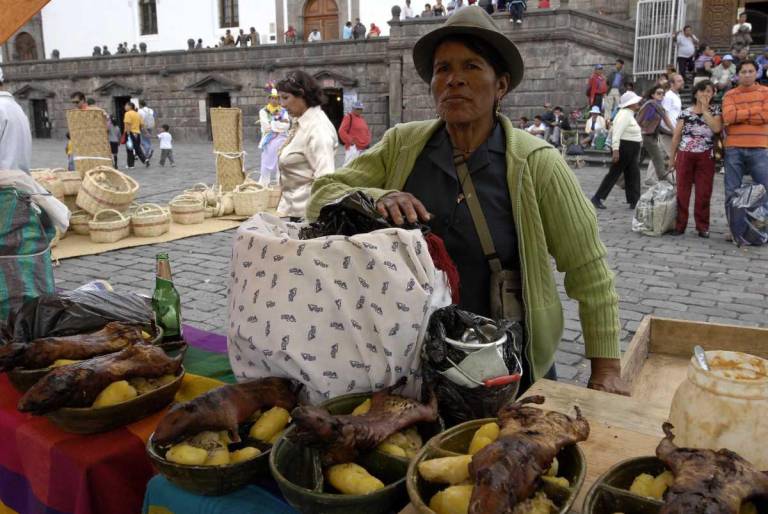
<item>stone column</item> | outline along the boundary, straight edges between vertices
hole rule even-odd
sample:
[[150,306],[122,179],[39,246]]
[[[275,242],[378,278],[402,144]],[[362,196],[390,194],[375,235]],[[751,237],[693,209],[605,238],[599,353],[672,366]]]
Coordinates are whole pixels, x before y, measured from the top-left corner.
[[285,25],[285,16],[284,9],[283,0],[275,0],[276,16],[276,43],[280,44],[284,42],[283,35],[286,30]]
[[402,60],[402,56],[391,56],[389,60],[389,115],[390,127],[398,123],[402,122],[403,98]]
[[349,4],[347,0],[340,0],[336,2],[339,7],[339,40],[343,35],[343,31],[346,21],[352,21],[349,16],[350,15],[349,8]]
[[[355,19],[360,17],[360,7],[359,0],[352,0],[351,17],[351,21],[353,21],[353,25]],[[369,26],[370,22],[370,20],[365,20],[367,21],[360,20],[367,26]]]

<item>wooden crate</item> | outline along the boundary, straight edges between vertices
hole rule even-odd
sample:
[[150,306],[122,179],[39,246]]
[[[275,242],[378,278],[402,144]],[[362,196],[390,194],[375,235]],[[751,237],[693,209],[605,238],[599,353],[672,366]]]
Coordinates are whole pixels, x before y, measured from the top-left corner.
[[676,389],[685,379],[688,365],[693,354],[693,347],[698,344],[706,350],[727,350],[747,353],[768,359],[768,329],[661,318],[646,316],[642,321],[638,329],[622,359],[622,378],[631,385],[633,398],[669,409]]

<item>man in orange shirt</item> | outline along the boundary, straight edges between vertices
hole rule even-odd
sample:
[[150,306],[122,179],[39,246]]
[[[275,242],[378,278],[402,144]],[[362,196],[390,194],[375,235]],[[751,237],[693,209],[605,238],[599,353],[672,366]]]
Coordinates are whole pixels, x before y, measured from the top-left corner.
[[366,121],[362,116],[364,106],[362,102],[358,101],[353,105],[353,110],[344,117],[339,129],[339,137],[346,147],[344,165],[355,158],[369,146],[371,141],[371,133]]
[[732,195],[742,184],[744,174],[750,174],[754,183],[762,184],[768,191],[768,88],[756,83],[758,66],[753,60],[747,59],[740,62],[737,68],[738,86],[728,91],[723,98],[723,119],[727,135],[725,142],[725,193],[726,205]]

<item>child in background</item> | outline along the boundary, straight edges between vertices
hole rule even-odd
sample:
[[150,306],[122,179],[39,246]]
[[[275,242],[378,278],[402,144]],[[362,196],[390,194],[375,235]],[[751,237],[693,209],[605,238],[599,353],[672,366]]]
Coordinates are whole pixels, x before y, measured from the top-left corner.
[[163,124],[157,136],[160,141],[161,156],[159,164],[163,168],[167,158],[171,162],[171,167],[175,167],[175,163],[173,158],[172,145],[172,136],[169,132],[169,125]]
[[67,156],[68,164],[67,171],[75,171],[75,165],[73,151],[73,146],[70,137],[70,133],[68,132],[66,133],[67,143],[65,148],[65,152]]
[[110,116],[108,119],[107,129],[108,127],[108,136],[113,160],[114,168],[118,170],[118,152],[120,144],[121,132],[116,116]]

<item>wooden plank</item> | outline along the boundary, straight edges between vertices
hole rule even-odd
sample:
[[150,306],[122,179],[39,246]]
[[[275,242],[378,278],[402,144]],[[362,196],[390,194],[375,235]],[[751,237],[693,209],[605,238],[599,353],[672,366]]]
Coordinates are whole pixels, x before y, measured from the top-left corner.
[[662,354],[649,354],[644,366],[635,378],[632,391],[632,397],[641,403],[650,404],[660,408],[664,408],[668,410],[677,389],[681,383],[685,380],[690,360],[684,357]]
[[650,345],[650,352],[683,356],[689,359],[692,354],[694,345],[700,344],[705,350],[728,350],[748,353],[764,358],[768,358],[768,329],[762,328],[709,323],[694,322],[653,317],[651,324]]
[[647,315],[643,319],[640,324],[626,351],[622,357],[621,368],[621,377],[633,388],[635,379],[639,374],[647,359],[650,345],[650,328],[652,321],[652,316]]
[[4,43],[23,25],[46,5],[49,0],[0,0],[0,11],[3,15],[0,19],[0,44]]

